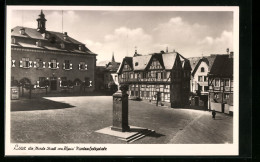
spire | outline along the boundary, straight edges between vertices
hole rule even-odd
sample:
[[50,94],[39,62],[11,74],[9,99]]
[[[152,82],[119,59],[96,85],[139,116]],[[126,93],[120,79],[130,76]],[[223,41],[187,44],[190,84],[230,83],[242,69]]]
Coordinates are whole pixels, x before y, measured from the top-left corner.
[[115,62],[114,53],[113,51],[112,58],[112,62]]
[[135,54],[137,54],[137,46],[135,46]]
[[47,20],[45,18],[45,14],[44,16],[42,9],[38,19],[37,20],[38,24],[37,31],[41,33],[45,33],[46,30],[45,25],[45,24]]

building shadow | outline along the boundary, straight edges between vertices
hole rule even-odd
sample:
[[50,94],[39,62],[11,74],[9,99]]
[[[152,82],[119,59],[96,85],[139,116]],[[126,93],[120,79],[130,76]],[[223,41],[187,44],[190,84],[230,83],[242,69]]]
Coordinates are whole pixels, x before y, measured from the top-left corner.
[[76,107],[69,104],[60,102],[53,101],[46,99],[42,98],[32,99],[22,99],[22,98],[19,100],[12,100],[11,103],[11,111],[27,111],[44,110],[49,110],[60,109],[71,108]]

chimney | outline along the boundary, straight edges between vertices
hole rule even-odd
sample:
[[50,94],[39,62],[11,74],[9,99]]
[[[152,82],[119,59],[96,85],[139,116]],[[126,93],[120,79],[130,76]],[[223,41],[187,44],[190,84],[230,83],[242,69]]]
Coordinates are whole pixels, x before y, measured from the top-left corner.
[[25,34],[25,29],[23,28],[20,29],[20,34],[23,35]]
[[65,39],[63,40],[67,40],[68,38],[67,32],[64,32],[63,38]]
[[168,53],[168,47],[166,47],[166,53]]
[[174,48],[173,53],[175,53],[176,52]]
[[227,54],[229,54],[229,48],[226,49]]
[[231,53],[230,51],[229,58],[233,58],[233,52],[234,54],[233,50]]

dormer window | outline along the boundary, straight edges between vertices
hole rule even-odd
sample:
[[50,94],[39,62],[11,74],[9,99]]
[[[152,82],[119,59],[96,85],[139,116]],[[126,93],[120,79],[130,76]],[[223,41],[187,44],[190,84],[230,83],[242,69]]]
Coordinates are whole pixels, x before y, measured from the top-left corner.
[[42,45],[41,41],[39,39],[37,42],[36,40],[36,45],[37,47],[41,47]]
[[45,39],[49,39],[49,34],[47,33],[42,33],[42,37]]
[[25,29],[23,28],[20,29],[20,34],[23,35],[25,34]]
[[65,44],[63,43],[60,44],[60,45],[63,50],[65,48]]
[[84,50],[84,46],[83,45],[79,45],[79,50],[82,51]]

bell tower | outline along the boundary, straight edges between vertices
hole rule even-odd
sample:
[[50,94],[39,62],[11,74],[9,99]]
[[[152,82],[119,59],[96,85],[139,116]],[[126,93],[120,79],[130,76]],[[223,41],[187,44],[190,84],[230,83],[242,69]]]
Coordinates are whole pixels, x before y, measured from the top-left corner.
[[38,24],[37,31],[41,33],[45,33],[46,29],[45,24],[47,20],[45,18],[45,14],[44,16],[42,9],[38,19],[37,20]]

